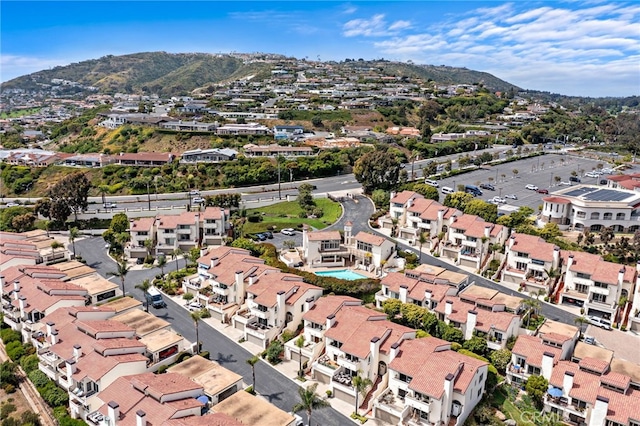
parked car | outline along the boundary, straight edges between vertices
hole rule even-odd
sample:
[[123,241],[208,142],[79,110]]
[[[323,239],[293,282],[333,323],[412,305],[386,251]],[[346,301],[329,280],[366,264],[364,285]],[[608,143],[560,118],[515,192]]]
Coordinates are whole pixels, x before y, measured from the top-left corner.
[[480,188],[489,190],[494,191],[495,191],[495,187],[492,185],[487,183],[483,183],[479,185],[480,187]]
[[503,197],[507,199],[518,200],[518,199],[517,195],[513,194],[507,194]]
[[262,234],[265,236],[269,239],[273,239],[273,233],[271,231],[267,231]]
[[549,193],[548,189],[537,189],[537,193],[544,194],[549,194]]
[[606,330],[611,330],[611,322],[601,317],[595,316],[587,316],[587,319],[589,323],[595,326],[602,328]]
[[194,197],[193,199],[193,203],[197,204],[201,204],[205,202],[205,199],[201,197]]
[[446,187],[444,187],[441,188],[441,192],[444,194],[450,194],[455,192],[453,188],[444,186]]
[[570,186],[571,184],[571,182],[569,181],[562,181],[558,184],[561,186]]
[[606,185],[608,182],[608,180],[606,179],[601,179],[599,182],[600,185]]
[[428,179],[425,179],[424,183],[428,185],[430,185],[437,188],[438,186],[439,188],[439,183],[437,181]]
[[194,196],[200,195],[200,194],[199,190],[194,190],[196,189],[189,191],[189,195]]
[[201,303],[197,302],[190,302],[187,306],[187,308],[191,311],[195,311],[203,309],[204,307]]
[[492,198],[493,202],[503,204],[507,203],[506,202],[505,198],[500,197],[498,196]]
[[571,176],[569,179],[570,182],[581,183],[581,179],[580,178],[575,176]]
[[599,177],[599,174],[595,172],[587,172],[586,174],[585,172],[585,177],[595,178]]
[[108,202],[104,204],[103,203],[103,207],[106,209],[111,208],[117,208],[117,203],[113,202]]
[[266,241],[267,237],[267,236],[262,233],[259,233],[255,235],[255,240],[260,241]]
[[6,204],[6,207],[16,207],[20,205],[18,203],[10,202]]
[[281,233],[284,235],[291,236],[295,235],[295,230],[292,228],[285,228],[281,230]]
[[532,184],[527,184],[525,187],[525,189],[530,190],[537,191],[538,189],[538,187]]

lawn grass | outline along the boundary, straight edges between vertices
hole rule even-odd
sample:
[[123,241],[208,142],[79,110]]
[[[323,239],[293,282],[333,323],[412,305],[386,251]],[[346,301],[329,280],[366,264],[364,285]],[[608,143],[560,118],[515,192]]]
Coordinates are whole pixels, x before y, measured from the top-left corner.
[[316,206],[323,210],[323,216],[315,219],[301,218],[299,216],[302,210],[297,201],[293,201],[283,202],[268,206],[247,210],[248,216],[254,213],[262,213],[263,221],[256,223],[246,222],[243,228],[244,234],[254,234],[268,230],[270,226],[275,226],[276,231],[285,228],[300,228],[299,225],[306,224],[315,229],[322,229],[336,222],[342,213],[342,208],[339,203],[326,199],[315,199]]
[[10,111],[12,112],[4,112],[0,114],[0,119],[15,118],[34,114],[40,111],[42,108],[38,107],[36,108],[21,109]]
[[492,405],[495,407],[509,418],[515,420],[518,426],[535,426],[535,423],[527,419],[534,417],[523,416],[523,411],[518,408],[507,396],[502,390],[498,390],[493,394]]

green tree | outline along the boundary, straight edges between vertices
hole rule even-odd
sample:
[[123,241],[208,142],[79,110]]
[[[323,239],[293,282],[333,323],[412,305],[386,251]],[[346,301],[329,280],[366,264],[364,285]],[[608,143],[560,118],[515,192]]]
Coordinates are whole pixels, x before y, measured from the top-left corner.
[[445,206],[457,209],[463,211],[468,203],[474,199],[473,195],[461,191],[457,191],[446,196],[443,202]]
[[51,250],[52,258],[55,258],[55,250],[61,248],[65,246],[59,242],[54,240],[50,245],[51,246]]
[[415,184],[413,187],[413,191],[417,192],[423,196],[427,199],[436,200],[434,201],[439,201],[439,193],[437,188],[433,186],[426,184]]
[[0,384],[10,384],[14,386],[18,385],[20,381],[19,377],[17,376],[17,372],[18,364],[10,361],[6,361],[0,364]]
[[118,213],[113,216],[111,220],[109,229],[110,229],[116,234],[127,232],[129,229],[129,219],[125,213]]
[[200,257],[200,250],[198,247],[194,247],[189,250],[187,257],[191,265],[196,265],[198,260]]
[[579,328],[579,339],[581,339],[583,334],[583,327],[584,325],[589,323],[588,319],[587,318],[583,316],[579,316],[579,317],[574,318],[574,322]]
[[33,230],[36,217],[31,213],[27,213],[15,216],[11,221],[12,228],[17,232],[24,232],[28,231]]
[[330,407],[329,402],[321,398],[315,393],[318,386],[318,382],[306,388],[302,387],[298,387],[299,398],[300,396],[300,402],[294,405],[292,409],[293,412],[305,411],[307,415],[307,424],[311,426],[311,421],[312,411],[315,410]]
[[87,208],[88,204],[88,194],[90,187],[90,183],[84,172],[77,172],[65,176],[50,188],[48,195],[54,204],[65,204],[74,214],[76,222],[77,220],[77,213]]
[[389,320],[394,320],[400,313],[403,305],[401,301],[397,299],[393,298],[389,298],[382,303],[382,307],[384,312],[387,316]]
[[75,259],[76,255],[75,240],[79,237],[80,233],[78,228],[76,227],[71,227],[69,230],[69,242],[71,242],[73,251],[73,256]]
[[143,299],[145,307],[146,312],[149,312],[149,305],[147,297],[147,292],[152,286],[152,285],[148,279],[145,279],[142,283],[135,285],[135,288],[139,290],[143,293]]
[[365,399],[369,389],[373,384],[371,380],[367,377],[362,376],[362,371],[358,370],[357,374],[352,377],[352,385],[356,391],[355,400],[355,413],[358,414],[358,407],[359,409],[358,400],[358,396],[361,395]]
[[179,262],[178,257],[182,255],[183,253],[183,251],[181,249],[177,248],[178,249],[174,249],[171,253],[172,258],[174,259],[176,263],[175,264],[176,272],[178,272],[179,268]]
[[426,235],[424,232],[420,232],[418,237],[419,247],[419,263],[422,263],[422,254],[423,254],[422,250],[423,246],[428,240]]
[[475,215],[480,217],[487,222],[495,223],[497,219],[497,205],[485,202],[484,200],[478,199],[473,199],[467,202],[463,210],[465,214]]
[[195,311],[190,313],[191,318],[194,323],[195,330],[196,334],[196,353],[199,354],[200,352],[199,329],[199,323],[202,318],[203,318],[203,314],[202,311]]
[[161,269],[161,273],[164,277],[164,266],[166,265],[167,261],[166,256],[163,254],[162,254],[158,256],[157,263],[158,267],[162,268]]
[[302,361],[302,349],[304,346],[305,342],[304,335],[300,335],[295,341],[295,345],[299,348],[298,358],[299,356],[299,365],[298,376],[301,377],[303,376]]
[[508,349],[500,349],[491,352],[489,356],[492,365],[496,366],[496,369],[503,373],[505,372],[506,368],[511,360],[512,352]]
[[390,192],[380,189],[375,189],[371,195],[371,199],[374,203],[377,208],[382,209],[388,208],[390,199]]
[[38,364],[39,360],[37,354],[33,354],[31,355],[25,356],[20,360],[20,364],[24,371],[28,374],[33,371],[38,369]]
[[487,346],[487,342],[485,339],[478,336],[472,336],[472,338],[463,342],[463,348],[471,351],[479,355],[484,356],[486,353],[488,348]]
[[260,358],[256,355],[255,355],[245,361],[249,364],[251,368],[252,374],[252,386],[253,392],[255,395],[256,391],[256,387],[255,370],[255,365],[259,362]]
[[394,154],[388,150],[375,150],[362,155],[356,162],[353,169],[354,175],[356,179],[363,187],[364,193],[371,194],[374,189],[392,190],[396,187],[399,181],[400,171],[401,168],[400,163]]
[[548,389],[548,381],[543,376],[537,375],[531,375],[527,380],[525,386],[525,390],[527,393],[535,403],[538,408],[542,408],[543,398]]
[[298,190],[298,195],[297,200],[301,208],[305,211],[310,209],[314,207],[315,203],[313,199],[312,190],[313,192],[313,186],[307,183],[299,185]]
[[108,272],[108,275],[118,277],[121,282],[123,297],[126,293],[125,286],[125,279],[131,268],[127,265],[126,259],[120,259],[116,264],[116,271]]
[[276,364],[279,360],[280,355],[283,349],[282,341],[278,340],[275,340],[271,342],[266,351],[266,357],[268,361],[272,364]]

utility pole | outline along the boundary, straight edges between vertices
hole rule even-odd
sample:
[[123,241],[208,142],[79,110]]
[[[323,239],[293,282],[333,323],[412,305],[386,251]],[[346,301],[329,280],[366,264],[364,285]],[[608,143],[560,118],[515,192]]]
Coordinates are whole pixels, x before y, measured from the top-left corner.
[[151,183],[147,182],[147,192],[148,204],[148,208],[149,212],[151,210],[150,195],[150,184]]
[[277,160],[278,164],[278,192],[279,200],[281,200],[281,169],[279,160]]

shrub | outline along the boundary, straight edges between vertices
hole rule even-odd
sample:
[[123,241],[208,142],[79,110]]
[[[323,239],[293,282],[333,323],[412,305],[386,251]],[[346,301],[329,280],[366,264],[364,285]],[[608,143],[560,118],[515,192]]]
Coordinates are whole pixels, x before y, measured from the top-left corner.
[[25,349],[20,341],[13,341],[6,345],[6,351],[9,358],[15,362],[17,362],[23,357],[25,353]]
[[283,349],[283,343],[278,340],[274,340],[269,346],[266,351],[266,357],[268,361],[272,364],[276,364],[280,361],[279,357]]
[[285,330],[282,334],[281,338],[284,343],[285,343],[291,340],[295,337],[296,337],[296,333],[288,330]]
[[28,373],[28,377],[29,379],[37,389],[44,388],[50,381],[50,380],[47,375],[43,372],[39,370],[33,370],[32,372]]
[[327,397],[330,398],[334,395],[333,394],[331,390],[329,389],[327,389],[326,392]]
[[367,420],[367,418],[354,412],[350,416],[352,419],[357,420],[362,424],[364,424]]
[[202,357],[206,359],[210,359],[210,352],[208,351],[202,351],[198,354]]
[[38,356],[34,354],[23,357],[22,360],[21,358],[20,364],[23,369],[27,374],[38,369]]
[[192,356],[190,353],[186,352],[181,352],[176,358],[176,363],[180,363],[184,361]]
[[2,385],[2,389],[8,394],[11,394],[15,392],[16,391],[16,387],[12,384],[8,383],[6,383]]
[[46,403],[52,407],[65,406],[68,404],[69,398],[67,391],[64,390],[56,385],[52,382],[49,382],[42,390],[41,394]]
[[167,371],[168,367],[165,365],[163,365],[159,367],[157,371],[157,374],[163,374]]
[[3,343],[6,345],[11,342],[16,341],[21,341],[21,337],[20,333],[12,329],[8,328],[6,329],[0,330],[0,339],[1,337]]
[[253,386],[249,386],[244,390],[247,392],[253,395],[255,395],[255,393],[253,389]]
[[16,411],[16,406],[11,403],[7,402],[0,405],[0,419],[4,419],[8,418],[10,414]]

